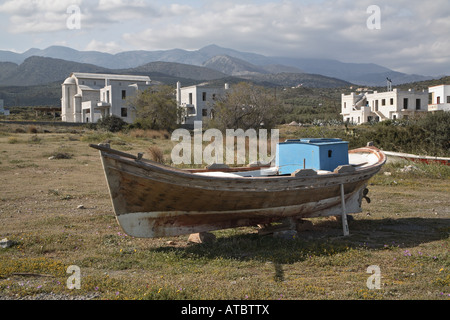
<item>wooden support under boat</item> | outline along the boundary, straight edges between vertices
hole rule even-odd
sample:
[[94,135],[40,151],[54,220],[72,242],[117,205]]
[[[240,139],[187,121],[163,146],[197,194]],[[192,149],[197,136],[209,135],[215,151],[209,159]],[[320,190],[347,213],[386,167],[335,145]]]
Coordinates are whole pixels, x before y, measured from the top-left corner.
[[341,197],[342,209],[342,220],[343,230],[344,236],[349,236],[349,229],[348,225],[346,208],[345,199],[344,185],[342,183],[340,186]]

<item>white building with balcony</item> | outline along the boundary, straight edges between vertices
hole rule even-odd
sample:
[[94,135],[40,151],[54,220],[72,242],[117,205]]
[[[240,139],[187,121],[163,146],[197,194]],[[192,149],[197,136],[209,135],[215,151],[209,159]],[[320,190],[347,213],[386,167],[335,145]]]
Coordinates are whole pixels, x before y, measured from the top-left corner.
[[431,95],[431,103],[428,107],[429,112],[444,111],[450,111],[450,85],[437,85],[439,86],[434,86],[429,88],[429,92]]
[[61,101],[62,111],[62,121],[66,122],[83,123],[95,123],[99,120],[109,115],[114,115],[122,118],[125,122],[130,123],[134,122],[135,118],[135,111],[127,104],[127,98],[136,95],[138,91],[143,91],[149,88],[151,81],[149,77],[145,76],[120,75],[108,74],[80,73],[73,73],[62,83],[62,97]]
[[195,121],[202,121],[205,119],[212,118],[214,113],[213,107],[218,98],[222,95],[229,89],[229,85],[227,84],[223,87],[212,86],[208,84],[202,84],[182,88],[180,81],[177,84],[177,103],[184,111],[184,115],[182,120],[182,124],[189,125],[193,125]]
[[342,94],[341,103],[343,120],[356,124],[361,124],[373,121],[378,121],[402,119],[406,119],[415,114],[428,111],[428,91],[416,92],[412,90],[406,91],[401,91],[397,89],[393,89],[385,92],[380,92],[374,91],[372,94],[367,92],[358,94],[353,92],[349,95]]

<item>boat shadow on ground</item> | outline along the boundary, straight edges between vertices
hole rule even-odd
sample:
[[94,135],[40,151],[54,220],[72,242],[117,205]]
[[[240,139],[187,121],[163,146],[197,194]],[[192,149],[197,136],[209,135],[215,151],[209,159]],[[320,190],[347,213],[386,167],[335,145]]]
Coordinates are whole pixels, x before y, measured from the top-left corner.
[[191,244],[181,247],[165,246],[153,249],[160,252],[177,250],[181,255],[185,254],[203,259],[214,259],[218,258],[238,260],[242,261],[255,260],[265,262],[272,262],[276,265],[293,263],[303,261],[312,256],[331,256],[353,249],[384,250],[388,247],[411,248],[421,244],[450,238],[450,219],[442,218],[411,218],[366,220],[362,218],[350,222],[350,236],[344,237],[340,221],[332,221],[326,220],[316,223],[308,230],[301,232],[291,239],[278,239],[272,235],[260,236],[256,231],[250,232],[246,229],[247,233],[236,230],[234,235],[218,232],[217,240],[212,243]]
[[214,243],[190,244],[183,247],[161,247],[153,250],[164,252],[176,250],[178,255],[189,257],[189,259],[227,259],[231,261],[254,261],[271,264],[274,268],[273,275],[274,281],[279,282],[284,280],[284,266],[310,259],[312,264],[334,265],[359,263],[361,250],[379,251],[384,250],[405,250],[397,248],[411,248],[426,243],[448,239],[450,234],[450,219],[440,218],[412,218],[369,220],[361,218],[350,223],[350,236],[344,237],[340,221],[324,221],[314,224],[311,230],[299,233],[297,237],[290,239],[277,239],[270,235],[260,236],[256,231],[249,233],[248,228],[237,234],[221,236],[219,231],[217,239]]

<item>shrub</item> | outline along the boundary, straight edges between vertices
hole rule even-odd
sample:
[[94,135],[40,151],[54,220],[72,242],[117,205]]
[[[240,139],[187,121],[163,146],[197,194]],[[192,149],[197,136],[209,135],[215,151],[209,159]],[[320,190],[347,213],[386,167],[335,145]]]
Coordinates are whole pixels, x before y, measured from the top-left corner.
[[148,150],[149,154],[149,159],[156,162],[163,164],[164,162],[164,157],[163,153],[159,147],[155,146],[151,146]]
[[39,133],[38,132],[38,131],[36,127],[34,126],[29,126],[28,129],[28,133],[33,134]]
[[117,116],[113,115],[104,118],[98,121],[98,125],[97,123],[98,128],[103,129],[110,132],[118,132],[124,129],[127,124],[124,120]]

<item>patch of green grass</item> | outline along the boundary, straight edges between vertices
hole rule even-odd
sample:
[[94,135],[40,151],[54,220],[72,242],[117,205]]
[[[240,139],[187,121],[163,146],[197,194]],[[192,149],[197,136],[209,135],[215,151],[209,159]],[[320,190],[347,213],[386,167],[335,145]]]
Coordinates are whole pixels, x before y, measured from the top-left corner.
[[93,132],[89,132],[83,135],[80,139],[82,142],[91,143],[102,143],[115,137],[116,135],[110,132],[94,131]]
[[66,268],[65,264],[60,261],[41,257],[39,258],[29,258],[7,259],[0,259],[0,278],[9,276],[15,273],[31,273],[44,274],[56,276],[62,276],[66,273]]

